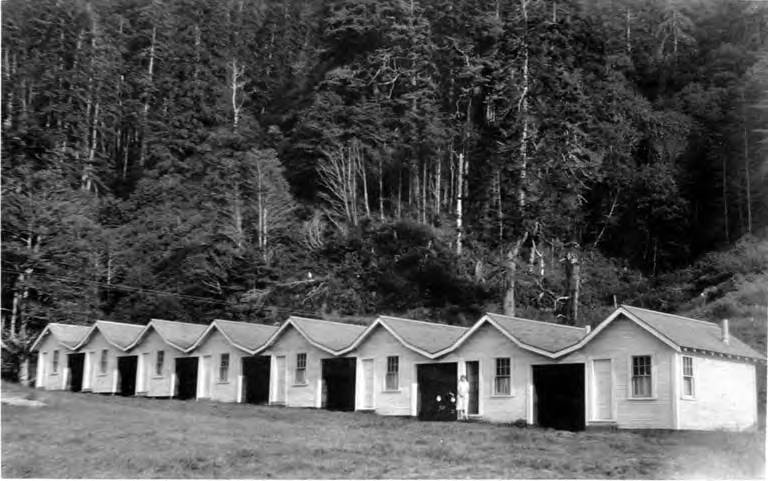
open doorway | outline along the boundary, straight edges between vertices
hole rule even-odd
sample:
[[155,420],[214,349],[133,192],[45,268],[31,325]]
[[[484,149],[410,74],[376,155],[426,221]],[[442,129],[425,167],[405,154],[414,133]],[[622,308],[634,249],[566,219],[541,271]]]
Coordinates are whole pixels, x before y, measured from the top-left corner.
[[322,359],[322,373],[323,385],[326,393],[323,407],[330,410],[351,411],[355,409],[356,358],[332,358],[332,359]]
[[270,356],[250,356],[242,358],[243,386],[243,402],[255,404],[265,404],[269,402],[270,374],[271,360]]
[[184,400],[196,398],[197,391],[198,369],[198,357],[186,357],[184,358],[175,358],[176,389],[174,397]]
[[545,365],[533,366],[534,401],[535,423],[540,426],[563,430],[576,431],[585,430],[584,371],[584,363],[571,364]]
[[136,382],[137,372],[138,356],[117,356],[119,382],[118,383],[118,394],[125,396],[134,396],[136,393]]
[[83,385],[83,381],[85,358],[85,353],[75,353],[68,355],[69,381],[69,390],[75,392],[81,392]]
[[418,399],[418,418],[422,420],[443,421],[453,421],[457,420],[455,400],[457,385],[457,363],[434,363],[417,365]]

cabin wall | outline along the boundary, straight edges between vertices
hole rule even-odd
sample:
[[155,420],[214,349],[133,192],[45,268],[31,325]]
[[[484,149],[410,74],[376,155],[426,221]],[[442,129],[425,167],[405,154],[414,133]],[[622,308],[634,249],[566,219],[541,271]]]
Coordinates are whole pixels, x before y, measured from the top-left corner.
[[[281,389],[277,385],[279,376],[274,372],[277,357],[285,355],[285,374],[284,378],[285,386],[285,405],[291,407],[321,407],[322,388],[321,384],[322,366],[322,359],[335,357],[330,354],[313,346],[294,328],[289,326],[271,346],[258,355],[269,355],[273,357],[271,378],[270,401],[274,402],[276,398],[276,389]],[[297,357],[299,353],[307,353],[306,368],[306,384],[296,384],[295,379]]]
[[[384,328],[379,326],[360,344],[354,353],[358,358],[358,380],[356,387],[356,409],[362,409],[364,405],[365,387],[362,364],[367,359],[373,359],[373,387],[374,411],[379,414],[386,415],[415,416],[412,405],[412,399],[416,382],[416,363],[433,361],[405,347]],[[390,391],[386,390],[387,356],[398,356],[399,370],[399,389]]]
[[[79,351],[85,354],[87,359],[83,376],[84,390],[96,393],[116,393],[118,376],[117,371],[117,355],[128,355],[107,342],[103,335],[97,330],[91,337],[88,343],[82,346]],[[102,350],[107,350],[107,362],[106,369],[102,372],[100,363]]]
[[[374,359],[374,409],[377,414],[416,416],[418,390],[417,379],[417,365],[424,363],[457,363],[457,377],[465,373],[467,361],[479,361],[479,418],[494,422],[511,422],[522,419],[532,423],[529,406],[532,365],[553,363],[550,359],[520,348],[492,326],[486,324],[454,352],[434,360],[421,355],[405,347],[384,328],[379,327],[367,337],[355,351],[358,358],[358,373],[362,372],[362,363],[367,359]],[[511,393],[507,395],[494,395],[496,358],[510,358],[511,368]],[[386,391],[385,382],[388,356],[399,356],[399,389],[395,391]],[[362,408],[365,394],[365,383],[359,373],[357,387],[358,410]]]
[[[48,390],[62,390],[67,389],[68,374],[67,363],[67,355],[75,352],[70,350],[56,341],[52,334],[47,334],[38,347],[38,356],[36,382],[36,387]],[[53,370],[53,352],[58,350],[58,367],[55,373]]]
[[[226,339],[218,330],[214,330],[199,347],[194,350],[191,355],[200,356],[200,363],[198,371],[198,398],[209,399],[224,402],[240,402],[241,398],[240,392],[242,388],[240,377],[242,373],[242,357],[249,355],[233,346]],[[229,366],[227,380],[220,379],[221,354],[229,353]]]
[[755,428],[757,423],[757,399],[756,370],[754,364],[735,362],[730,360],[693,355],[694,397],[683,396],[682,381],[682,357],[689,354],[678,354],[680,368],[677,379],[681,386],[679,402],[679,429],[712,430],[720,429],[729,430],[743,430]]
[[[675,367],[675,351],[642,328],[624,317],[619,317],[581,349],[558,360],[559,363],[586,362],[585,389],[586,393],[587,425],[591,424],[595,417],[594,409],[595,393],[592,361],[600,359],[610,359],[612,368],[612,396],[613,422],[620,428],[644,428],[675,429],[673,387]],[[631,394],[631,356],[652,355],[652,397],[647,399],[632,399]]]
[[[175,359],[179,357],[193,357],[182,352],[165,343],[155,330],[151,329],[131,352],[140,357],[139,363],[140,367],[137,374],[137,393],[151,397],[171,397],[175,391]],[[165,352],[163,365],[159,375],[155,369],[157,352],[161,350]]]
[[[479,418],[493,422],[511,422],[523,420],[530,424],[534,423],[532,408],[532,365],[552,364],[554,360],[521,348],[491,325],[486,323],[482,326],[456,350],[440,359],[441,362],[459,361],[458,375],[460,376],[466,372],[465,361],[479,361]],[[495,395],[494,389],[496,370],[496,358],[509,357],[511,366],[511,393],[507,395]]]

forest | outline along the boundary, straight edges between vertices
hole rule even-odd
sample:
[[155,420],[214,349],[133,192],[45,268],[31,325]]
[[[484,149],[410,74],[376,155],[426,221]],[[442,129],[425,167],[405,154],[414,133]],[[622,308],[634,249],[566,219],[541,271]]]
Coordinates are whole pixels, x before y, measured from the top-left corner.
[[2,314],[4,343],[22,356],[46,322],[90,323],[95,319],[145,323],[152,317],[204,323],[216,318],[274,323],[294,314],[326,318],[367,319],[381,313],[467,326],[489,311],[575,325],[595,324],[622,302],[712,320],[728,317],[743,339],[764,350],[768,298],[768,3],[748,0],[240,0],[5,0],[2,6]]

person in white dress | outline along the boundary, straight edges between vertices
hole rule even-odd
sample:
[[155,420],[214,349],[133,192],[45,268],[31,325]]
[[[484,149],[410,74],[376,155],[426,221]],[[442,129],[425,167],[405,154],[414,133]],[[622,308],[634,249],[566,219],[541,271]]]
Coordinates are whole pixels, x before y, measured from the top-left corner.
[[457,392],[458,393],[456,407],[459,420],[464,421],[468,420],[468,409],[469,385],[466,375],[461,375],[458,385]]

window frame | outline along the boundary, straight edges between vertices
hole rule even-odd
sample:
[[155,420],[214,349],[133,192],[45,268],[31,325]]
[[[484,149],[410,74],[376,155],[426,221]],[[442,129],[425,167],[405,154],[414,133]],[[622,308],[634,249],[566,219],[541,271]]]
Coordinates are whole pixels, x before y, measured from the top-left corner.
[[[386,365],[383,390],[385,392],[396,392],[400,391],[399,376],[399,356],[386,356]],[[394,387],[389,381],[394,378]],[[394,367],[394,369],[390,368]]]
[[[694,360],[693,356],[682,355],[681,358],[681,394],[683,399],[695,399],[695,377]],[[686,379],[689,378],[690,380],[691,391],[690,394],[686,393]],[[686,374],[686,360],[690,361],[690,374]]]
[[304,352],[302,353],[296,353],[296,363],[294,373],[294,385],[298,385],[303,386],[308,385],[307,373],[306,372],[308,354]]
[[230,355],[229,353],[221,353],[219,360],[219,368],[218,383],[228,383],[229,381]]
[[60,357],[59,350],[53,350],[52,352],[51,363],[51,375],[57,375],[59,372]]
[[[655,400],[657,393],[655,382],[656,384],[656,362],[654,354],[634,354],[629,356],[628,375],[629,380],[628,385],[628,399],[633,400]],[[637,395],[635,392],[635,385],[634,381],[635,377],[648,377],[649,393],[646,395]],[[641,374],[635,375],[635,360],[640,358],[648,358],[648,374]]]
[[163,373],[165,365],[165,351],[163,350],[156,351],[154,367],[154,377],[163,377]]
[[[492,393],[492,397],[508,397],[513,395],[512,382],[512,368],[511,357],[496,357],[494,360],[494,371]],[[508,392],[499,391],[499,381],[503,379],[507,379],[507,384]],[[506,361],[506,375],[504,372],[504,361]]]
[[108,372],[108,355],[109,349],[103,349],[100,351],[99,366],[99,375],[106,375]]

